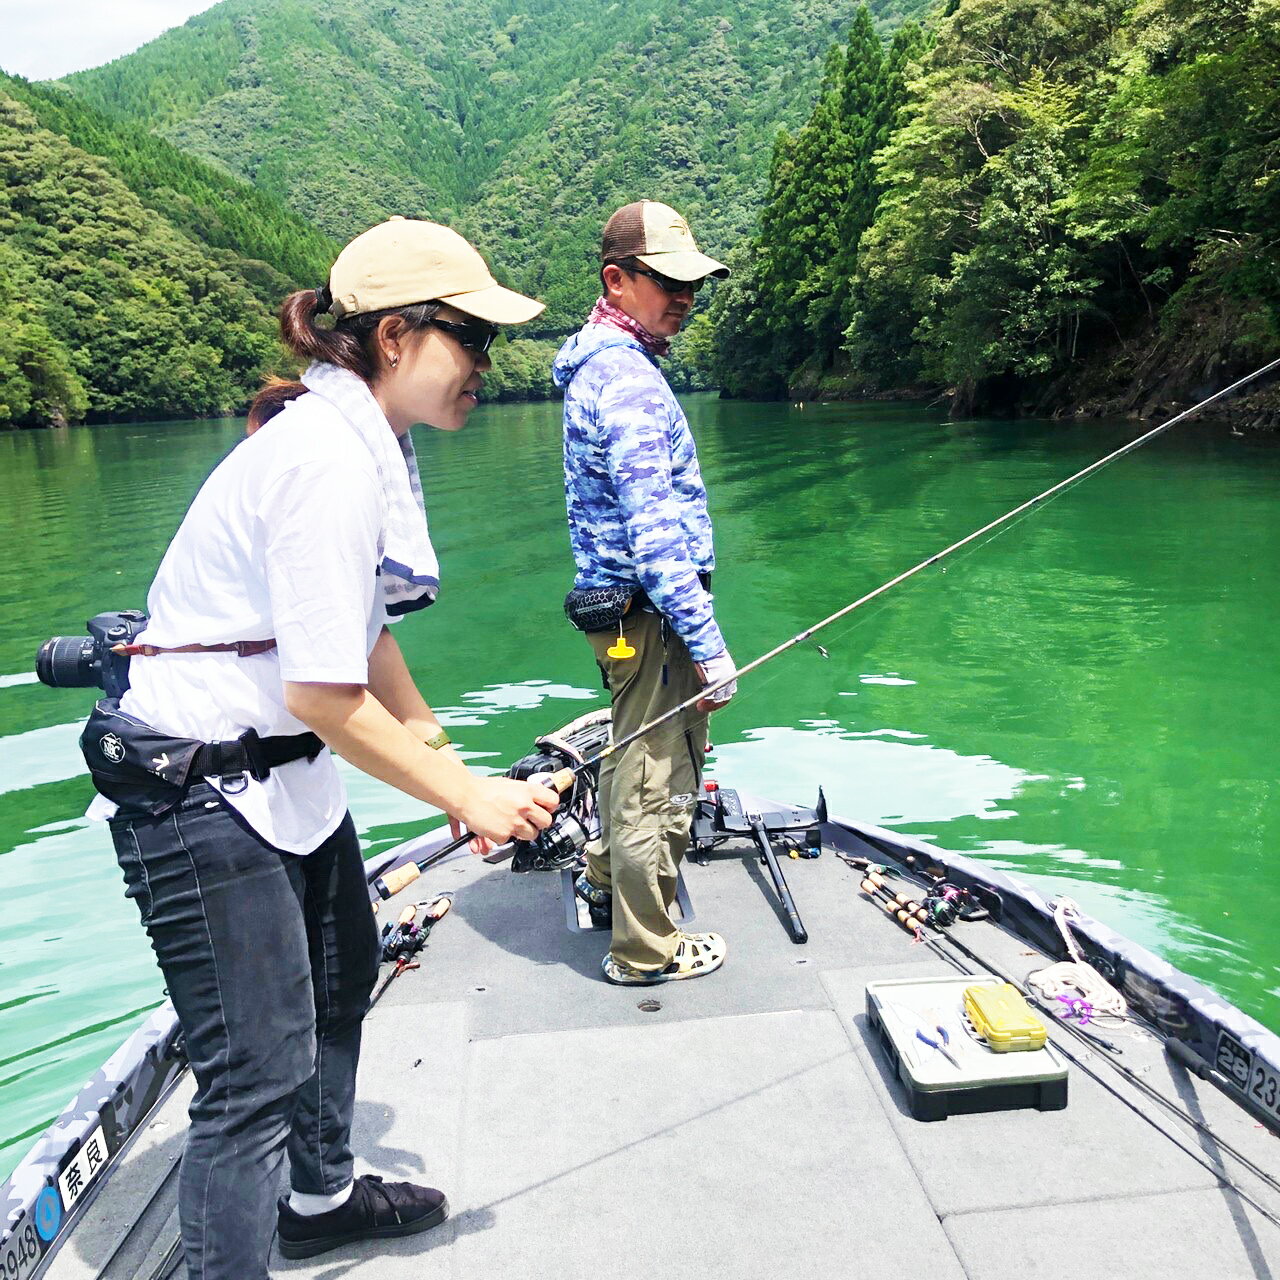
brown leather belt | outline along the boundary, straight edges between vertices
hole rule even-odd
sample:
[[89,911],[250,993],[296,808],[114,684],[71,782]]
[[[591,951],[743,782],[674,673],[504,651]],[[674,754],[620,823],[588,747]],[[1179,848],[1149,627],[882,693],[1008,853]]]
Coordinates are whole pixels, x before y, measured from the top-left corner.
[[231,642],[211,645],[195,644],[167,648],[146,644],[120,644],[113,646],[111,652],[121,656],[144,656],[149,657],[164,654],[208,652],[233,652],[242,658],[254,656],[274,650],[277,646],[276,638],[268,638],[263,640]]

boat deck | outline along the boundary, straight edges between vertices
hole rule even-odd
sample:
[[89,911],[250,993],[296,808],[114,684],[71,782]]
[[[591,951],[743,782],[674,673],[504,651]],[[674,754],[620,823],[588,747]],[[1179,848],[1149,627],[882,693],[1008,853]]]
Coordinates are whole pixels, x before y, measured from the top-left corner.
[[[768,878],[747,846],[730,846],[684,871],[698,927],[719,929],[730,945],[724,970],[706,979],[641,989],[608,986],[598,972],[608,936],[567,930],[558,874],[523,875],[467,857],[437,868],[403,894],[406,902],[454,889],[456,906],[431,936],[419,969],[399,978],[367,1018],[355,1139],[361,1168],[445,1188],[453,1215],[442,1229],[378,1246],[351,1246],[300,1264],[273,1258],[273,1274],[339,1280],[478,1280],[501,1276],[556,1280],[673,1273],[747,1279],[787,1276],[888,1278],[922,1270],[939,1280],[1280,1277],[1280,1231],[1167,1135],[1212,1165],[1215,1142],[1167,1114],[1093,1055],[1083,1065],[1100,1070],[1111,1091],[1072,1065],[1067,1110],[992,1112],[922,1124],[909,1116],[903,1093],[866,1024],[863,986],[870,979],[956,971],[861,897],[858,874],[834,856],[783,864],[811,941],[797,947],[786,934]],[[54,1280],[150,1278],[175,1237],[174,1194],[190,1083],[184,1083],[154,1117],[52,1263]],[[1120,1033],[1125,1062],[1274,1176],[1280,1169],[1280,1142],[1216,1090],[1171,1063],[1155,1039]],[[990,924],[956,925],[967,944],[1019,978],[1048,961]],[[1231,1160],[1230,1177],[1277,1214],[1280,1196]],[[1052,1036],[1078,1056],[1089,1052],[1059,1028]],[[394,919],[400,901],[382,906],[381,919]]]

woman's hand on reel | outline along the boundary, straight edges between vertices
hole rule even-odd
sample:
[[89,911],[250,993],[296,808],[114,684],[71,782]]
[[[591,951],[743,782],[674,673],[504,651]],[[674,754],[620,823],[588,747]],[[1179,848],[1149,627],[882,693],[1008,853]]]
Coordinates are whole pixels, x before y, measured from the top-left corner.
[[[457,816],[450,816],[450,824],[455,836],[460,835],[463,826],[485,842],[504,843],[512,839],[531,840],[551,825],[553,813],[559,804],[560,797],[556,790],[543,784],[498,777],[473,778],[473,794],[471,799],[459,808]],[[471,847],[473,852],[479,852],[473,840]]]

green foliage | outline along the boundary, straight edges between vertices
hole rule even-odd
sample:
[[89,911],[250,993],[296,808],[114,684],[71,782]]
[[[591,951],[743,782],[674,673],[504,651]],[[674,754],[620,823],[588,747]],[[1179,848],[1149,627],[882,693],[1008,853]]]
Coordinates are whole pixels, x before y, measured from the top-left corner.
[[939,24],[936,43],[922,60],[903,122],[879,160],[885,195],[863,246],[855,281],[849,350],[869,379],[928,379],[952,384],[969,403],[984,380],[1034,377],[1055,372],[1076,348],[1095,281],[1087,253],[1071,233],[1067,198],[1087,154],[1088,125],[1114,81],[1110,71],[1123,10],[1118,0],[1090,0],[1067,11],[1038,0],[970,0]]
[[856,19],[846,49],[832,49],[818,103],[799,133],[778,135],[758,237],[712,305],[713,340],[697,348],[707,371],[734,395],[784,394],[789,385],[840,385],[891,388],[926,382],[950,386],[958,408],[1053,398],[1128,339],[1158,324],[1168,339],[1205,330],[1204,315],[1229,316],[1237,332],[1225,355],[1263,354],[1280,346],[1280,164],[1280,0],[1144,0],[1133,10],[1120,0],[1090,0],[1068,7],[1041,0],[953,0],[935,17],[928,44],[908,23],[882,57],[866,12]]
[[785,398],[792,361],[781,359],[769,323],[771,316],[761,298],[758,247],[751,242],[733,249],[725,260],[733,273],[729,280],[718,287],[707,311],[703,312],[704,326],[692,344],[691,356],[707,381],[730,395],[758,399]]
[[750,236],[758,209],[770,142],[779,122],[797,119],[817,81],[824,49],[844,24],[837,5],[811,2],[782,8],[754,0],[736,6],[731,20],[718,0],[661,0],[634,41],[611,45],[589,75],[566,86],[551,102],[546,128],[529,132],[511,148],[476,203],[461,213],[461,226],[482,245],[503,244],[503,262],[513,263],[513,282],[549,303],[539,322],[543,332],[562,332],[578,323],[597,292],[598,243],[602,222],[615,207],[641,197],[661,199],[684,212],[705,250],[721,257]]
[[1126,68],[1117,92],[1095,127],[1095,148],[1070,205],[1079,233],[1097,245],[1118,247],[1124,269],[1108,282],[1117,293],[1125,284],[1148,313],[1160,307],[1167,328],[1201,299],[1217,297],[1266,314],[1262,333],[1280,333],[1280,133],[1275,124],[1280,115],[1280,2],[1188,4],[1182,0],[1150,0],[1139,7],[1125,38]]
[[1227,307],[1240,318],[1236,348],[1274,349],[1280,296],[1280,253],[1274,233],[1280,208],[1280,137],[1274,127],[1280,96],[1280,50],[1274,38],[1277,3],[1191,5],[1182,0],[1149,0],[1131,12],[1116,0],[1095,0],[1066,9],[1037,0],[966,0],[938,24],[936,44],[919,65],[904,120],[877,162],[886,193],[862,244],[853,278],[848,352],[865,383],[895,386],[922,378],[952,386],[960,407],[1031,400],[1109,355],[1121,339],[1153,325],[1191,330],[1200,311]]
[[519,338],[512,340],[500,340],[490,351],[493,367],[484,377],[483,397],[484,401],[536,401],[550,398],[555,390],[551,380],[551,364],[559,346],[557,342]]
[[8,425],[219,413],[242,406],[279,357],[274,316],[241,278],[151,210],[95,158],[41,127],[27,105],[0,91],[0,234],[0,421]]
[[226,268],[236,271],[272,306],[290,289],[324,280],[338,246],[300,217],[255,187],[187,154],[138,125],[103,115],[66,91],[47,85],[30,84],[18,78],[0,76],[0,88],[26,105],[41,126],[101,160],[142,202],[190,237],[217,251]]
[[[666,367],[677,385],[777,397],[800,374],[807,385],[894,388],[925,381],[952,387],[961,406],[1044,398],[1125,341],[1159,326],[1172,344],[1208,311],[1234,318],[1237,354],[1280,343],[1280,0],[949,0],[935,7],[926,35],[912,23],[926,1],[738,0],[728,15],[722,1],[479,0],[462,12],[446,0],[226,0],[132,55],[69,80],[78,102],[53,88],[0,81],[48,130],[100,159],[154,216],[151,231],[185,247],[219,283],[189,295],[208,330],[175,329],[172,351],[143,318],[179,304],[164,291],[175,281],[132,262],[114,239],[97,264],[68,231],[58,253],[28,226],[12,260],[0,354],[0,411],[9,421],[170,410],[234,401],[248,372],[276,359],[262,316],[294,282],[315,283],[342,239],[395,211],[450,222],[476,241],[503,279],[549,304],[537,322],[497,349],[488,394],[501,400],[546,395],[556,339],[578,325],[595,294],[599,227],[612,208],[642,196],[667,200],[687,215],[704,247],[734,267],[732,279],[712,289]],[[132,334],[101,367],[89,354],[112,343],[84,320],[96,297]],[[2,216],[28,218],[45,187],[11,193]],[[254,311],[226,303],[232,293],[256,299]],[[88,243],[107,234],[96,213]]]

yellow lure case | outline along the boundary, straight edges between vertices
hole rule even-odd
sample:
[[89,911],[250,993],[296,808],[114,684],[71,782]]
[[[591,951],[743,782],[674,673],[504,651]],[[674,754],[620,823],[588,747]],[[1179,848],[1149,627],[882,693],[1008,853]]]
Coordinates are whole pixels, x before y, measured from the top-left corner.
[[1014,986],[1005,983],[998,985],[971,985],[964,990],[965,1010],[977,1033],[985,1039],[992,1050],[999,1053],[1040,1050],[1046,1043],[1047,1029]]

